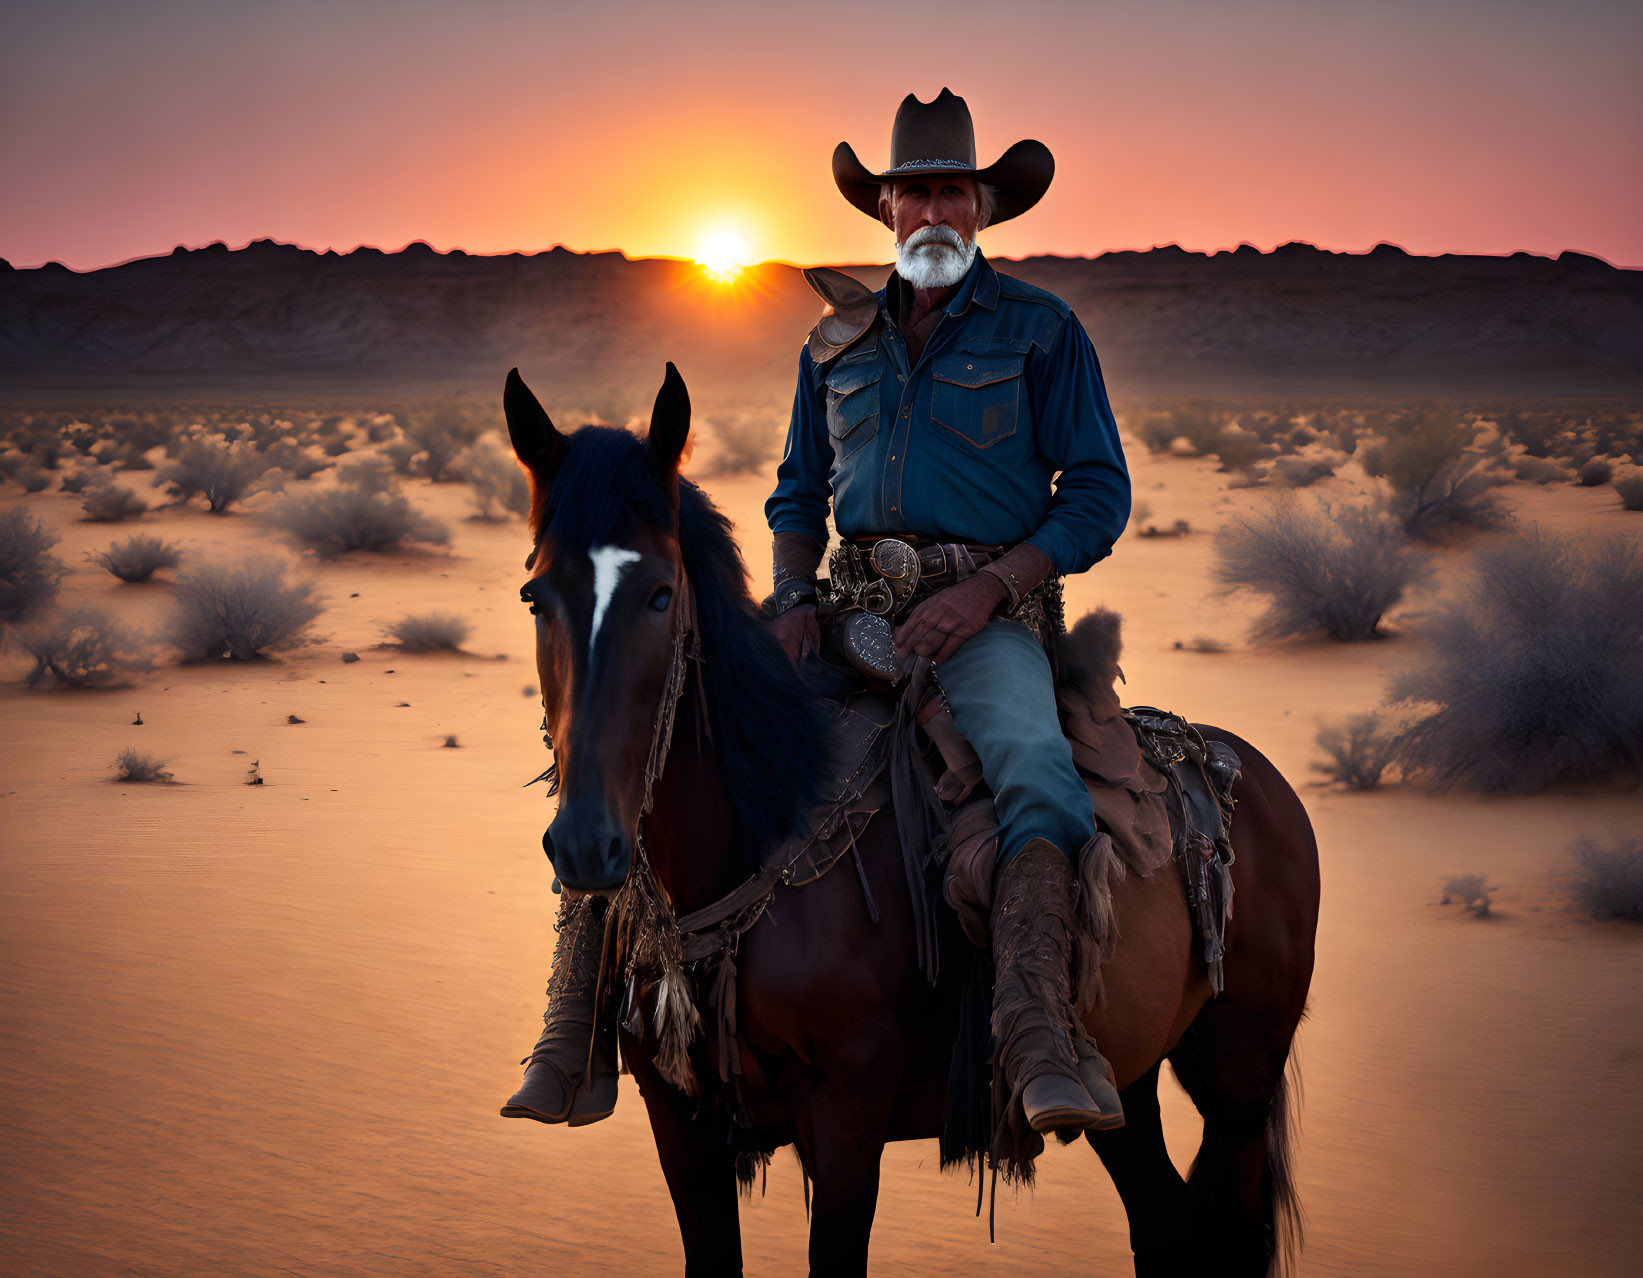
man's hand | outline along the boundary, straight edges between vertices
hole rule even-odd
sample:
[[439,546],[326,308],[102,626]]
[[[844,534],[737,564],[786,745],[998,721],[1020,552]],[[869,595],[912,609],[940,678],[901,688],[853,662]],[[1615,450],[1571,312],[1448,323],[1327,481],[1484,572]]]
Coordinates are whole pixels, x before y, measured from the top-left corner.
[[1008,598],[1008,587],[992,573],[977,573],[961,583],[942,589],[918,606],[893,634],[898,655],[904,656],[911,652],[942,662],[954,654],[965,640],[981,630],[995,610]]
[[791,662],[797,667],[805,656],[819,649],[820,638],[816,607],[812,604],[794,606],[781,614],[768,624],[767,629],[778,641]]

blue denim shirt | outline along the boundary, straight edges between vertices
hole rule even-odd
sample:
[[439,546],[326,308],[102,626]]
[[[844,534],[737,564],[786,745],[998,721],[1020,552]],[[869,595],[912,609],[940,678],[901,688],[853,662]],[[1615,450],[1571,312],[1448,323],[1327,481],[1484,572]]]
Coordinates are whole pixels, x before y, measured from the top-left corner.
[[1057,574],[1079,573],[1106,556],[1129,520],[1130,481],[1095,351],[1077,316],[1056,296],[995,271],[980,252],[928,340],[917,367],[909,368],[907,347],[886,306],[886,290],[877,292],[880,316],[872,331],[841,355],[818,368],[806,348],[800,355],[797,389],[785,450],[764,512],[772,532],[798,531],[825,543],[829,499],[838,533],[845,537],[897,532],[985,544],[1030,542],[1046,552]]

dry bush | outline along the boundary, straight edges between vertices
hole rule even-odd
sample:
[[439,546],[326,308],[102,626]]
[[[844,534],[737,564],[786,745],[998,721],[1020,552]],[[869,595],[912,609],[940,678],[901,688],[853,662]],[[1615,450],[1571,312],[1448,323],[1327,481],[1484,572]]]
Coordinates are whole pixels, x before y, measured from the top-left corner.
[[72,470],[64,474],[59,485],[59,491],[73,495],[80,495],[88,488],[96,485],[101,482],[95,469]]
[[1459,900],[1465,909],[1482,918],[1489,914],[1492,902],[1488,894],[1489,890],[1485,877],[1477,875],[1466,875],[1448,878],[1441,887],[1442,896],[1439,904],[1448,905],[1455,900]]
[[1321,724],[1315,738],[1315,744],[1325,752],[1325,759],[1313,763],[1311,767],[1329,782],[1336,782],[1354,790],[1369,790],[1377,787],[1397,755],[1399,740],[1396,728],[1383,722],[1378,714],[1370,712],[1349,717],[1342,722]]
[[449,543],[449,533],[443,523],[419,511],[392,484],[391,476],[379,467],[361,463],[345,469],[336,486],[313,493],[284,497],[274,521],[322,557],[332,557],[360,549],[377,551],[395,548],[412,541],[442,546]]
[[1536,532],[1477,554],[1471,578],[1423,627],[1429,641],[1424,662],[1393,680],[1391,698],[1416,703],[1424,715],[1405,731],[1400,756],[1405,775],[1423,778],[1436,786],[1529,792],[1556,783],[1643,769],[1643,550],[1633,538],[1584,543]]
[[112,543],[107,551],[91,552],[90,558],[101,565],[121,581],[135,583],[147,581],[158,571],[177,567],[181,560],[181,553],[178,547],[157,537],[147,536],[133,536],[125,541]]
[[1579,469],[1577,477],[1580,485],[1584,487],[1598,487],[1609,483],[1613,476],[1613,465],[1606,458],[1594,457],[1583,464]]
[[100,610],[83,604],[67,612],[46,618],[17,630],[18,643],[35,661],[35,666],[24,678],[29,687],[47,684],[75,687],[103,686],[119,682],[131,671],[146,668],[149,663],[144,639]]
[[173,760],[142,752],[128,746],[117,757],[113,765],[114,770],[113,781],[135,783],[169,782],[174,778],[167,766]]
[[1643,471],[1635,471],[1613,480],[1613,486],[1622,501],[1624,509],[1630,511],[1643,510]]
[[1496,466],[1496,458],[1478,445],[1479,429],[1475,423],[1463,422],[1440,408],[1426,406],[1413,409],[1387,428],[1388,436],[1365,452],[1362,463],[1366,474],[1386,479],[1394,491],[1392,507],[1411,536],[1425,539],[1449,527],[1464,526],[1487,530],[1505,526],[1512,518],[1494,491],[1502,477]]
[[1271,467],[1271,473],[1274,480],[1286,487],[1299,488],[1308,487],[1322,480],[1333,476],[1340,459],[1318,457],[1284,456],[1274,460]]
[[0,512],[0,622],[13,623],[25,622],[43,613],[53,603],[66,568],[50,551],[59,538],[45,530],[41,522],[17,506]]
[[279,470],[292,479],[305,480],[329,468],[333,463],[325,456],[318,455],[305,446],[292,439],[278,439],[264,448],[262,455],[269,468]]
[[185,660],[248,659],[314,642],[307,632],[322,607],[314,597],[314,581],[287,582],[285,564],[265,563],[253,565],[206,564],[180,576],[174,610],[167,628],[167,637]]
[[1172,417],[1167,414],[1151,414],[1142,421],[1136,433],[1151,453],[1162,453],[1168,451],[1174,441],[1178,437]]
[[409,416],[403,428],[404,440],[386,450],[394,457],[401,473],[417,473],[437,482],[455,478],[451,465],[467,446],[475,441],[486,427],[478,415],[465,409],[454,397],[439,397]]
[[50,485],[52,477],[49,471],[36,465],[26,465],[17,469],[13,474],[14,480],[21,485],[26,493],[33,494],[45,491]]
[[1139,530],[1145,526],[1152,519],[1154,512],[1151,503],[1143,498],[1138,498],[1132,501],[1129,519],[1130,525]]
[[149,503],[131,490],[112,483],[104,483],[86,490],[82,497],[83,519],[90,522],[115,522],[137,517],[147,511]]
[[1538,485],[1567,481],[1570,477],[1569,472],[1557,462],[1526,452],[1512,462],[1513,475],[1518,479]]
[[415,652],[458,651],[471,632],[471,623],[459,615],[447,613],[429,613],[414,616],[408,615],[388,626],[385,632],[405,650]]
[[1616,836],[1611,844],[1605,845],[1589,838],[1581,838],[1570,846],[1576,869],[1575,890],[1577,899],[1584,909],[1598,916],[1643,921],[1643,839],[1636,836]]
[[1328,506],[1307,510],[1285,493],[1266,511],[1238,519],[1217,533],[1215,575],[1226,590],[1245,588],[1268,597],[1271,605],[1256,625],[1253,637],[1266,641],[1324,635],[1351,642],[1380,636],[1380,619],[1425,572],[1425,557],[1413,550],[1396,520],[1379,504]]
[[487,441],[480,441],[466,449],[457,462],[457,474],[471,485],[476,518],[489,521],[502,521],[512,517],[524,518],[530,512],[530,489],[525,473],[512,451]]
[[182,442],[174,461],[161,472],[159,478],[178,502],[185,502],[197,495],[204,497],[211,512],[220,513],[249,493],[258,479],[271,467],[268,461],[251,443],[230,441],[220,436],[186,440]]

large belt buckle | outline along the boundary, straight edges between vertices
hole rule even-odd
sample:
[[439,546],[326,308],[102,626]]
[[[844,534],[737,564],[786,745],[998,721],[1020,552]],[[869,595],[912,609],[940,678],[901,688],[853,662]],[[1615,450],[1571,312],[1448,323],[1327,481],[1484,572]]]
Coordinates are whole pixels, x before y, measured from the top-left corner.
[[870,583],[862,594],[862,605],[867,612],[886,617],[896,611],[911,598],[919,582],[921,568],[918,552],[907,542],[893,538],[883,538],[875,543],[871,552],[871,562],[880,579]]

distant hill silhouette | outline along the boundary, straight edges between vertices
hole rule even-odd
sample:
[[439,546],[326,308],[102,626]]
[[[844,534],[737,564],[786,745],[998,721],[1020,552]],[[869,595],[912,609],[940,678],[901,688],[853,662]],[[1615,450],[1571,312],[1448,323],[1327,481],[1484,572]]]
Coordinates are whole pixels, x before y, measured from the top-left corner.
[[[261,239],[238,251],[218,244],[80,274],[56,264],[20,271],[0,262],[0,379],[16,392],[170,388],[418,389],[434,385],[494,386],[515,363],[535,382],[552,387],[621,383],[653,389],[664,360],[674,359],[689,378],[761,395],[791,382],[800,341],[820,308],[794,267],[754,267],[730,288],[712,284],[689,262],[567,252],[482,256],[412,244],[401,251],[316,252]],[[1333,253],[1293,242],[1264,255],[1250,246],[1209,256],[1172,247],[1078,259],[1047,257],[997,263],[1001,270],[1053,291],[1073,305],[1094,339],[1114,394],[1533,392],[1572,395],[1631,393],[1643,388],[1643,271],[1622,270],[1582,254],[1418,257],[1386,244],[1366,254]],[[876,287],[887,269],[849,268]]]

